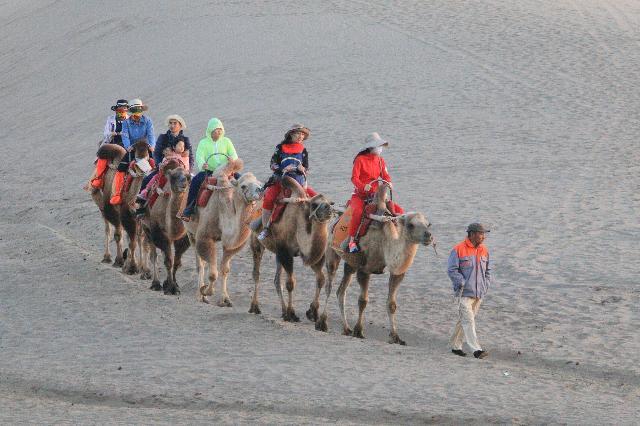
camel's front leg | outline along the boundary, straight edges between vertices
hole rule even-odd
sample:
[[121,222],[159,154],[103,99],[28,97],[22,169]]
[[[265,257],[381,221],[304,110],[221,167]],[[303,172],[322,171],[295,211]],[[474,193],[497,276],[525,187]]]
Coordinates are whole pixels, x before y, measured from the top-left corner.
[[144,232],[141,228],[138,233],[138,245],[140,252],[139,256],[140,262],[140,270],[141,272],[140,279],[146,280],[151,278],[151,274],[149,264],[149,259],[151,248],[151,244],[146,240]]
[[152,270],[152,283],[150,287],[151,290],[158,291],[163,290],[159,280],[158,264],[157,259],[158,255],[157,254],[157,248],[152,244],[148,242],[148,247],[150,255],[150,259]]
[[326,290],[325,291],[326,295],[324,308],[322,313],[316,322],[315,326],[316,330],[327,332],[328,330],[327,315],[328,302],[332,289],[332,284],[335,278],[336,272],[341,258],[329,247],[325,257],[325,264],[327,272]]
[[187,250],[190,246],[189,238],[185,235],[180,239],[173,242],[175,252],[174,257],[173,267],[172,274],[173,281],[178,292],[178,294],[180,293],[176,275],[178,269],[182,266],[181,259],[183,255]]
[[223,253],[220,266],[221,291],[219,299],[217,305],[223,307],[231,307],[232,305],[230,298],[227,291],[227,281],[228,275],[230,271],[230,266],[231,258],[243,247],[242,246],[232,249],[227,249],[223,247]]
[[287,307],[283,295],[282,274],[283,268],[281,263],[276,259],[276,265],[274,279],[274,284],[281,303],[282,318],[285,318],[287,311]]
[[113,264],[114,267],[121,267],[124,265],[123,250],[123,243],[122,241],[123,229],[121,225],[117,225],[119,226],[114,226],[114,239],[116,243],[116,257]]
[[397,305],[396,300],[396,296],[398,288],[404,277],[404,274],[396,275],[390,274],[389,283],[389,291],[387,305],[387,310],[391,329],[389,343],[396,343],[402,345],[406,344],[403,340],[399,338],[397,331],[396,314]]
[[105,250],[103,258],[101,262],[104,263],[111,263],[112,260],[110,251],[111,229],[111,224],[107,220],[103,218],[105,225]]
[[[136,260],[137,237],[139,225],[134,216],[133,212],[127,209],[121,216],[121,221],[128,238],[128,245],[127,258],[123,266],[123,271],[125,274],[132,275],[138,273],[138,268]],[[124,209],[126,208],[123,204],[120,209]]]
[[163,283],[163,291],[165,295],[178,295],[180,292],[175,282],[173,272],[174,258],[173,251],[173,247],[171,243],[167,241],[163,251],[164,253],[164,263],[167,273],[167,277]]
[[254,292],[252,297],[251,306],[249,312],[250,313],[260,314],[261,312],[259,305],[258,296],[259,290],[260,268],[262,257],[264,252],[264,248],[256,238],[252,237],[250,245],[252,253],[253,261],[253,269],[252,274],[254,282]]
[[336,294],[341,315],[343,323],[343,335],[351,335],[352,331],[348,324],[348,320],[346,316],[345,309],[345,304],[346,292],[348,288],[351,283],[354,272],[355,274],[355,269],[346,262],[344,262],[344,268],[343,277],[340,284]]
[[287,274],[286,286],[288,293],[288,302],[284,316],[284,320],[290,322],[299,322],[300,320],[296,314],[293,305],[293,292],[295,288],[296,284],[295,276],[293,270],[293,257],[286,252],[280,252],[276,255],[279,259],[281,264]]
[[[213,296],[215,289],[215,284],[218,274],[216,258],[216,249],[214,240],[207,237],[200,237],[196,236],[196,249],[197,255],[209,266],[208,286],[204,286],[204,280],[199,288],[199,292],[203,302],[209,303],[207,296]],[[202,272],[201,272],[204,276],[204,265],[201,266]]]
[[354,327],[353,336],[360,338],[364,338],[364,311],[368,303],[368,290],[370,278],[370,274],[358,270],[357,275],[357,279],[360,285],[361,289],[361,293],[358,299],[359,314],[357,322]]
[[320,293],[325,284],[325,278],[324,274],[322,270],[324,263],[324,256],[315,264],[310,266],[314,272],[316,279],[316,286],[315,295],[313,301],[311,302],[309,310],[307,310],[306,315],[309,320],[314,322],[318,322],[318,316]]

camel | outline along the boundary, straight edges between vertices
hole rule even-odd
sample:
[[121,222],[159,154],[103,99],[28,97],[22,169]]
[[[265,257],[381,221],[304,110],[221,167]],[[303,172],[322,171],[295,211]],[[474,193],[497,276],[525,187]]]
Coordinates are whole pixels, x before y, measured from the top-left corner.
[[[251,172],[247,172],[232,180],[228,177],[242,170],[243,164],[242,160],[228,160],[228,163],[218,168],[213,174],[217,179],[217,183],[206,206],[198,208],[192,220],[186,223],[190,239],[196,250],[196,263],[198,274],[197,281],[198,285],[197,300],[204,303],[210,303],[209,297],[214,295],[216,281],[220,278],[220,294],[216,305],[223,307],[231,307],[232,303],[227,291],[227,281],[232,257],[242,249],[247,241],[250,233],[249,224],[256,210],[257,201],[262,197],[262,185]],[[222,256],[218,274],[216,246],[217,241],[222,243]],[[208,285],[205,285],[205,265],[209,268]]]
[[[333,214],[332,203],[321,193],[309,199],[301,185],[289,176],[282,179],[283,187],[292,190],[291,197],[281,201],[289,204],[284,211],[280,220],[270,225],[270,236],[260,242],[257,238],[262,226],[256,222],[251,239],[251,246],[253,257],[253,276],[255,287],[249,313],[261,314],[258,298],[260,267],[262,256],[265,248],[276,254],[276,272],[274,280],[274,284],[281,301],[282,317],[286,322],[300,322],[293,306],[293,292],[297,283],[293,270],[293,258],[298,256],[302,258],[304,265],[308,266],[314,271],[316,278],[316,293],[306,316],[313,321],[317,320],[320,292],[326,280],[322,270],[328,237],[328,223]],[[286,286],[288,293],[288,304],[284,301],[281,277],[283,267],[287,274]]]
[[[94,189],[91,193],[92,198],[100,210],[105,224],[105,252],[101,263],[111,263],[110,242],[111,227],[114,229],[114,239],[116,243],[116,257],[112,265],[118,267],[122,266],[124,272],[128,274],[134,274],[138,272],[135,253],[137,246],[138,229],[133,210],[136,196],[139,191],[145,174],[135,164],[130,172],[134,176],[128,190],[123,195],[123,203],[119,205],[111,205],[109,201],[112,195],[112,185],[118,164],[127,152],[124,148],[115,144],[105,144],[98,151],[98,158],[105,158],[109,160],[109,167],[104,176],[104,184],[102,189]],[[137,158],[149,159],[148,143],[143,139],[135,142],[132,147]],[[122,239],[123,228],[126,232],[129,240],[128,249],[123,252]]]
[[[176,278],[176,273],[180,266],[182,256],[191,245],[183,221],[176,217],[186,204],[187,191],[191,180],[191,175],[182,167],[180,161],[172,160],[165,165],[162,171],[168,179],[169,189],[168,196],[159,196],[154,204],[141,220],[144,236],[145,251],[149,254],[152,270],[152,282],[150,289],[156,291],[163,290],[164,294],[173,295],[179,295],[180,291]],[[167,276],[161,287],[158,277],[157,256],[157,248],[164,253],[164,264],[166,268]]]
[[[386,268],[389,272],[387,310],[391,329],[389,343],[406,344],[398,335],[395,312],[397,308],[396,294],[406,272],[412,264],[419,244],[430,245],[434,242],[429,229],[430,224],[422,213],[408,213],[393,218],[386,216],[374,216],[379,221],[373,223],[366,234],[360,238],[361,252],[353,254],[333,247],[340,247],[333,242],[334,233],[332,233],[326,255],[327,281],[327,301],[331,291],[332,284],[341,259],[344,260],[344,274],[337,293],[338,302],[343,322],[343,334],[364,338],[364,311],[368,302],[368,288],[371,274],[382,274]],[[359,316],[353,331],[349,328],[344,308],[346,293],[354,273],[357,273],[357,279],[362,289],[358,300]],[[374,199],[379,214],[386,212],[386,194],[390,187],[381,183]],[[320,319],[316,323],[316,330],[327,331],[327,302]]]

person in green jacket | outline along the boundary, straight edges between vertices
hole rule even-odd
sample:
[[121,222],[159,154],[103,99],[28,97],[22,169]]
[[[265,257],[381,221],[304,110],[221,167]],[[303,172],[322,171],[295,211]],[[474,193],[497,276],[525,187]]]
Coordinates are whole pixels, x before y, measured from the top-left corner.
[[207,176],[211,175],[218,168],[226,164],[230,158],[234,160],[238,158],[235,148],[231,140],[225,136],[224,126],[219,118],[211,118],[208,123],[204,138],[200,140],[196,152],[196,165],[201,171],[193,177],[190,185],[186,207],[181,215],[183,220],[188,221],[194,213],[197,195],[201,185]]

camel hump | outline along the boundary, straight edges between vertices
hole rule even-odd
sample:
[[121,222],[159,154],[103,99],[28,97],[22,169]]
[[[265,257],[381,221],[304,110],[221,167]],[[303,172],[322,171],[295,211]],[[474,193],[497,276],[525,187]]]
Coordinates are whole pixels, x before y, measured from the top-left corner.
[[213,176],[229,176],[242,170],[244,166],[243,160],[239,159],[231,159],[225,164],[219,167],[214,171]]
[[120,161],[124,156],[126,154],[126,150],[122,147],[116,144],[105,144],[99,148],[97,153],[97,157],[101,159],[106,159],[110,161],[116,160]]

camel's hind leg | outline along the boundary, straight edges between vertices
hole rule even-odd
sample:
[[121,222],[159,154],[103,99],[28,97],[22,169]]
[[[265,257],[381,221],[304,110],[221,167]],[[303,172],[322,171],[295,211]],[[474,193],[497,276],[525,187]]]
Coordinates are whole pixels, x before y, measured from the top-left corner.
[[114,239],[116,243],[116,257],[113,263],[113,267],[121,267],[124,265],[123,248],[123,243],[122,239],[123,233],[123,229],[121,225],[114,225]]
[[336,294],[343,324],[343,335],[351,335],[352,331],[348,324],[347,317],[345,311],[345,304],[346,292],[348,288],[351,283],[354,272],[355,274],[355,269],[346,262],[344,262],[343,277],[340,284]]
[[320,294],[325,284],[325,276],[322,270],[324,265],[324,256],[315,264],[310,266],[313,271],[314,271],[316,279],[316,288],[314,298],[310,305],[309,311],[307,309],[306,315],[309,320],[314,322],[318,321],[318,315]]
[[357,322],[354,327],[353,336],[360,338],[364,338],[364,311],[368,303],[368,290],[370,278],[370,274],[358,270],[357,275],[357,279],[361,288],[361,293],[358,299],[359,314]]
[[401,345],[405,345],[406,344],[403,340],[399,338],[397,331],[396,313],[397,305],[396,300],[396,296],[398,288],[404,277],[404,274],[396,275],[390,274],[389,283],[389,291],[387,305],[387,311],[390,323],[391,330],[390,335],[389,343],[397,343]]
[[217,305],[223,307],[231,307],[232,305],[230,298],[227,291],[227,281],[228,275],[230,271],[230,264],[232,257],[244,246],[240,246],[233,249],[227,249],[223,247],[223,252],[221,261],[220,266],[220,272],[221,290],[219,299]]
[[253,269],[252,274],[254,282],[254,292],[252,298],[251,305],[249,313],[261,314],[261,311],[259,307],[258,295],[259,289],[260,269],[262,257],[264,252],[264,248],[257,239],[252,236],[250,243],[250,247],[252,252],[253,260]]
[[283,250],[278,252],[276,256],[287,274],[286,287],[288,294],[288,303],[286,308],[286,312],[283,319],[288,322],[299,322],[300,320],[296,314],[293,305],[293,294],[296,284],[296,280],[293,268],[293,257],[287,252]]
[[208,278],[209,282],[207,286],[202,285],[199,289],[200,296],[197,298],[205,303],[209,303],[207,296],[213,296],[215,289],[215,285],[218,275],[216,257],[216,251],[215,242],[210,238],[197,238],[196,245],[196,250],[201,259],[208,264],[209,270]]
[[205,303],[209,303],[208,299],[204,295],[203,291],[205,286],[204,282],[205,266],[205,262],[199,254],[197,249],[195,249],[196,245],[196,239],[194,234],[188,232],[188,237],[190,241],[190,244],[194,246],[194,250],[196,263],[197,276],[196,277],[196,285],[197,291],[196,296],[198,301]]
[[141,272],[140,279],[145,280],[151,279],[152,276],[149,265],[151,249],[151,244],[146,238],[146,237],[141,225],[138,232],[138,245],[140,253],[139,255],[140,263],[140,270]]
[[105,224],[105,251],[103,256],[102,263],[111,263],[112,260],[111,255],[110,249],[111,231],[111,224],[105,219],[103,219]]
[[325,292],[326,294],[323,312],[317,320],[315,326],[316,330],[328,332],[328,325],[327,321],[328,317],[327,310],[330,294],[331,296],[332,286],[340,260],[340,257],[336,254],[334,250],[329,247],[327,250],[325,258],[325,265],[327,273],[326,282],[326,288]]

